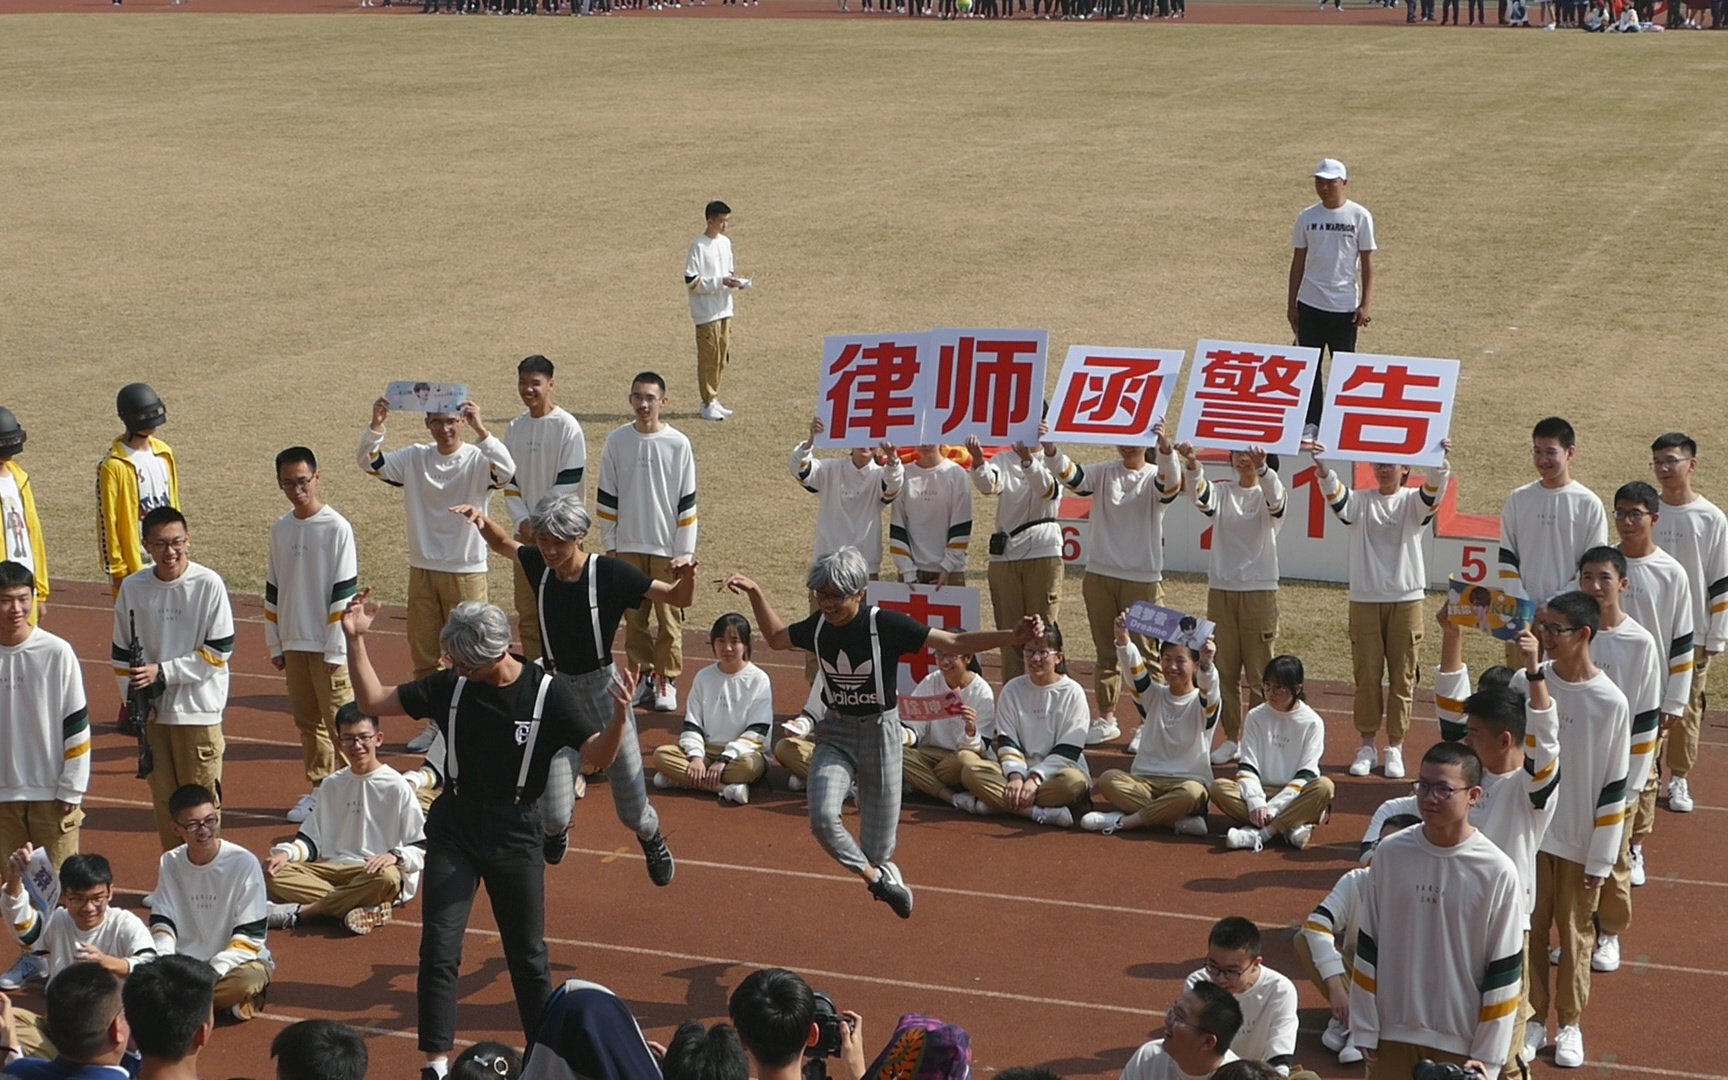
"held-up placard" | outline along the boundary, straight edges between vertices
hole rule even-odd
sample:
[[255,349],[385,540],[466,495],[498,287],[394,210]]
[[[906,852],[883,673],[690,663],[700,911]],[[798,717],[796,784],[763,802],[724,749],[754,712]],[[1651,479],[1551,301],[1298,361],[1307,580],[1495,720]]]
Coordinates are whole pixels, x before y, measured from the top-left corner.
[[1308,395],[1312,388],[1319,361],[1318,349],[1201,339],[1197,345],[1175,441],[1202,447],[1229,450],[1258,445],[1271,453],[1291,454],[1299,451]]
[[[982,629],[979,591],[973,587],[927,585],[872,581],[866,593],[867,602],[887,610],[898,611],[933,628],[951,631]],[[927,647],[919,653],[903,657],[898,670],[897,686],[899,694],[910,695],[920,681],[936,667],[933,651]]]
[[1052,441],[1121,445],[1154,443],[1153,424],[1166,416],[1185,357],[1182,350],[1131,349],[1076,345],[1069,347],[1053,397],[1048,438]]
[[928,332],[868,335],[832,335],[825,337],[817,410],[825,429],[815,440],[815,447],[828,449],[872,446],[883,441],[912,446],[919,441],[926,405],[933,397],[934,385]]
[[919,444],[958,444],[975,435],[986,445],[1037,444],[1044,397],[1048,331],[981,328],[937,329],[929,335],[934,395],[922,399],[928,404]]
[[1382,462],[1420,466],[1439,465],[1445,456],[1440,442],[1448,437],[1460,364],[1457,360],[1340,353],[1334,355],[1328,379],[1319,439],[1328,460]]

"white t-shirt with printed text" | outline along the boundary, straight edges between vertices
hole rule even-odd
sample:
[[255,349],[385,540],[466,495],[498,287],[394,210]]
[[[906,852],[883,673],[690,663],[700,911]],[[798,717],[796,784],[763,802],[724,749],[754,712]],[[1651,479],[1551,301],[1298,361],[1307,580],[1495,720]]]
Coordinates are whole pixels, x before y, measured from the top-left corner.
[[1372,214],[1359,204],[1347,199],[1338,209],[1329,209],[1321,203],[1312,204],[1298,216],[1293,232],[1292,248],[1306,250],[1303,275],[1296,297],[1299,302],[1322,311],[1335,312],[1354,312],[1360,305],[1359,254],[1376,250]]

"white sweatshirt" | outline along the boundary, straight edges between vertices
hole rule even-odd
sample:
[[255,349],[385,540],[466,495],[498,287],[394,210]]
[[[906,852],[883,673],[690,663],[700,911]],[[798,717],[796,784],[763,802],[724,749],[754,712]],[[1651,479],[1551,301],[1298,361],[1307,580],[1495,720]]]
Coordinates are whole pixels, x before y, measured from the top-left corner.
[[[1208,1080],[1214,1073],[1189,1074],[1181,1070],[1174,1060],[1164,1053],[1162,1038],[1143,1044],[1131,1057],[1121,1073],[1120,1080]],[[1219,1061],[1219,1067],[1239,1059],[1234,1050],[1226,1050]]]
[[[1243,1022],[1230,1048],[1244,1060],[1259,1060],[1275,1066],[1288,1066],[1294,1053],[1298,1029],[1298,995],[1296,987],[1290,979],[1262,964],[1258,978],[1253,986],[1235,996],[1243,1015]],[[1202,981],[1213,981],[1204,967],[1187,976],[1184,986],[1190,988]]]
[[274,845],[270,852],[287,854],[289,862],[316,862],[342,866],[362,865],[374,856],[393,851],[398,855],[403,882],[400,900],[405,903],[417,893],[424,862],[424,817],[413,788],[392,766],[382,765],[362,777],[346,767],[325,778],[318,787],[319,795],[311,817],[304,822],[293,840]]
[[1210,788],[1213,774],[1209,756],[1211,739],[1220,709],[1215,667],[1195,667],[1195,688],[1183,696],[1174,695],[1164,684],[1152,681],[1148,667],[1133,641],[1117,647],[1119,670],[1128,673],[1135,705],[1145,720],[1138,737],[1140,746],[1129,769],[1132,776],[1195,781]]
[[1003,554],[989,556],[990,562],[1006,562],[1061,557],[1061,527],[1056,522],[1061,488],[1045,464],[1045,454],[1034,453],[1029,464],[1023,464],[1018,453],[1011,449],[1000,453],[987,462],[976,462],[970,477],[979,493],[998,496],[996,530],[1010,533]]
[[1694,604],[1695,644],[1714,652],[1728,650],[1728,516],[1707,499],[1697,496],[1689,504],[1677,505],[1660,502],[1658,519],[1653,529],[1656,542],[1686,568]]
[[1607,519],[1600,499],[1585,486],[1573,480],[1559,489],[1547,489],[1538,479],[1516,489],[1508,496],[1501,511],[1501,539],[1499,553],[1501,588],[1515,593],[1519,591],[1540,603],[1564,591],[1577,574],[1577,561],[1588,548],[1606,543]]
[[1090,783],[1091,775],[1083,752],[1091,720],[1084,690],[1070,676],[1061,676],[1049,686],[1035,686],[1027,674],[1011,679],[1002,689],[996,701],[997,758],[1005,775],[1037,775],[1043,782],[1067,767],[1078,769]]
[[1334,977],[1348,977],[1339,944],[1353,948],[1361,914],[1363,894],[1366,888],[1369,868],[1364,866],[1351,869],[1341,876],[1327,896],[1308,916],[1298,930],[1298,934],[1308,942],[1311,958],[1322,980],[1329,980]]
[[614,429],[604,445],[596,495],[597,513],[607,553],[640,553],[667,558],[694,557],[698,532],[697,480],[694,452],[686,435],[667,425],[656,432],[643,434],[631,424]]
[[267,559],[265,589],[265,640],[272,659],[288,651],[320,653],[328,665],[346,663],[346,644],[339,618],[358,588],[358,566],[356,545],[351,524],[327,504],[309,518],[301,520],[290,511],[273,522]]
[[692,759],[706,760],[708,744],[724,744],[718,760],[731,761],[745,754],[762,754],[771,736],[773,721],[772,687],[768,675],[759,667],[747,660],[739,672],[727,675],[716,663],[698,671],[689,690],[684,721],[678,740],[679,747]]
[[267,898],[261,863],[245,849],[224,839],[215,858],[203,867],[193,864],[184,845],[162,854],[149,924],[158,955],[184,954],[210,963],[220,977],[234,968],[256,959],[274,972],[274,962],[266,945]]
[[123,579],[116,601],[112,648],[112,667],[121,699],[125,697],[129,673],[129,613],[135,613],[137,631],[146,663],[158,663],[167,688],[155,704],[156,722],[166,725],[209,725],[221,723],[229,692],[229,664],[234,648],[235,630],[227,592],[222,580],[212,569],[193,562],[175,582],[163,582],[148,567]]
[[[1294,801],[1307,784],[1320,776],[1320,762],[1325,746],[1324,720],[1305,702],[1298,702],[1290,712],[1281,712],[1264,703],[1251,709],[1244,720],[1237,782],[1249,811],[1265,807],[1277,814]],[[1266,792],[1269,787],[1277,792],[1268,799]]]
[[1182,479],[1173,455],[1159,455],[1154,448],[1142,469],[1130,471],[1120,459],[1082,466],[1058,451],[1053,468],[1063,485],[1079,495],[1090,496],[1087,573],[1141,583],[1162,581],[1164,561],[1162,527],[1163,510],[1181,491]]
[[[1631,721],[1626,697],[1601,670],[1585,682],[1571,683],[1558,676],[1551,662],[1544,664],[1548,688],[1558,714],[1561,764],[1554,815],[1538,850],[1583,865],[1587,876],[1607,878],[1618,858],[1628,792],[1626,780],[1630,769]],[[1528,694],[1528,682],[1522,671],[1515,673],[1511,687]]]
[[972,526],[972,495],[965,470],[951,460],[945,459],[928,469],[914,462],[904,466],[904,483],[900,497],[893,503],[890,514],[889,553],[902,579],[911,580],[917,571],[960,573],[966,570]]
[[1695,607],[1686,570],[1678,561],[1658,547],[1651,555],[1638,558],[1627,557],[1628,587],[1621,597],[1622,609],[1647,630],[1655,641],[1662,664],[1664,688],[1661,710],[1666,715],[1681,716],[1690,700],[1694,671]]
[[1525,928],[1518,876],[1509,857],[1479,830],[1452,847],[1437,847],[1418,826],[1389,837],[1376,849],[1363,898],[1352,979],[1350,1027],[1358,1046],[1371,1049],[1391,1040],[1455,1053],[1482,1061],[1492,1080],[1505,1062],[1518,1014]]
[[696,238],[689,248],[684,276],[693,320],[699,326],[730,317],[734,314],[733,296],[723,283],[726,277],[734,275],[734,258],[730,238],[723,234],[710,239],[705,233]]
[[1616,627],[1602,629],[1590,644],[1591,660],[1625,696],[1631,719],[1631,737],[1626,795],[1628,816],[1635,814],[1637,801],[1649,776],[1660,732],[1661,716],[1665,709],[1662,703],[1662,689],[1665,670],[1659,645],[1653,636],[1635,619],[1625,615]]
[[873,459],[860,470],[847,458],[818,459],[801,443],[793,448],[788,465],[793,478],[818,498],[812,561],[818,560],[845,546],[857,547],[874,573],[879,571],[883,555],[882,510],[901,494],[905,471],[897,456],[885,467]]
[[1328,471],[1321,479],[1321,492],[1336,517],[1347,527],[1349,540],[1349,600],[1360,603],[1399,603],[1422,599],[1428,583],[1421,541],[1449,482],[1449,465],[1444,462],[1437,468],[1428,470],[1421,488],[1402,487],[1392,495],[1383,495],[1376,489],[1347,490],[1338,471]]
[[0,646],[0,732],[4,732],[5,752],[0,754],[0,802],[81,802],[89,786],[91,741],[86,698],[79,661],[71,644],[38,626],[18,646]]
[[995,757],[989,748],[996,736],[996,705],[994,691],[984,677],[974,672],[968,685],[956,691],[949,687],[941,671],[935,670],[926,675],[912,692],[913,696],[940,696],[956,692],[964,704],[971,706],[976,714],[975,736],[965,736],[965,720],[960,717],[948,717],[914,725],[905,725],[914,735],[916,746],[953,752],[964,749],[987,757]]
[[1185,469],[1184,483],[1199,511],[1213,522],[1208,568],[1209,588],[1225,591],[1272,591],[1278,588],[1280,578],[1276,540],[1284,518],[1286,493],[1277,471],[1268,468],[1261,472],[1257,486],[1245,488],[1235,481],[1210,482],[1197,461],[1192,469]]
[[31,904],[28,890],[15,897],[0,889],[0,906],[16,939],[34,954],[48,958],[48,982],[66,968],[79,961],[79,946],[90,946],[110,957],[126,961],[131,970],[155,957],[155,946],[150,931],[135,914],[122,908],[109,906],[97,927],[88,931],[79,930],[67,909],[57,908],[45,918]]
[[493,490],[503,488],[515,471],[514,461],[502,442],[492,435],[476,444],[464,443],[448,456],[440,453],[435,443],[416,444],[382,454],[385,433],[363,429],[355,457],[362,471],[404,491],[410,567],[418,569],[459,574],[485,573],[487,569],[487,547],[478,530],[460,516],[449,512],[451,506],[467,504],[486,509]]
[[544,417],[536,418],[527,412],[518,415],[507,427],[503,442],[514,463],[514,474],[505,487],[505,505],[514,528],[526,520],[541,499],[552,494],[582,497],[587,455],[584,433],[580,423],[562,407],[554,406]]

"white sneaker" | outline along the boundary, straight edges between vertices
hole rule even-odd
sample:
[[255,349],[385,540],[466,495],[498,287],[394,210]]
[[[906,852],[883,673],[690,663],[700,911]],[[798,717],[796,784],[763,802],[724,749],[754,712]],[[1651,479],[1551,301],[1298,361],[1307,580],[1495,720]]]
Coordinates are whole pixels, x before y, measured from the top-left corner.
[[1306,824],[1291,830],[1285,834],[1285,838],[1291,847],[1299,850],[1305,848],[1310,841],[1314,828],[1313,824]]
[[956,808],[973,815],[980,816],[988,816],[995,812],[993,808],[974,795],[968,792],[958,792],[954,797],[952,805]]
[[144,895],[141,899],[141,904],[148,909],[154,908],[155,904],[155,895],[153,891]]
[[806,786],[806,781],[797,775],[793,775],[788,778],[787,787],[790,792],[801,792],[805,790]]
[[1533,1019],[1526,1022],[1523,1043],[1520,1056],[1527,1063],[1534,1062],[1541,1048],[1547,1044],[1544,1022]]
[[1335,1017],[1329,1017],[1326,1028],[1321,1037],[1322,1044],[1329,1050],[1336,1053],[1342,1050],[1350,1038],[1349,1028]]
[[1585,1062],[1584,1045],[1581,1028],[1575,1024],[1561,1027],[1556,1035],[1555,1044],[1554,1065],[1563,1068],[1574,1068],[1582,1066]]
[[651,782],[655,788],[664,790],[672,788],[672,783],[666,775],[657,771],[654,774]]
[[298,824],[307,821],[312,814],[317,802],[317,792],[314,791],[301,796],[293,807],[286,812],[286,821]]
[[1317,425],[1313,424],[1305,424],[1302,430],[1301,437],[1301,442],[1306,443],[1313,443],[1317,441],[1319,433],[1319,429]]
[[1226,837],[1226,848],[1233,850],[1250,850],[1258,852],[1264,848],[1265,838],[1263,831],[1257,828],[1236,827],[1228,830]]
[[657,682],[652,708],[656,712],[673,712],[677,710],[678,704],[677,691],[675,685],[668,680]]
[[724,785],[719,793],[720,800],[742,805],[748,804],[749,799],[748,789],[746,784],[738,783]]
[[1195,837],[1206,837],[1209,832],[1205,816],[1191,816],[1179,819],[1171,824],[1173,831],[1179,835]]
[[1629,849],[1628,860],[1629,883],[1634,887],[1640,887],[1646,884],[1647,877],[1644,857],[1641,847],[1635,845]]
[[1072,812],[1066,807],[1044,808],[1034,807],[1033,820],[1038,823],[1063,828],[1070,828],[1074,823]]
[[1220,766],[1239,760],[1240,754],[1239,744],[1235,741],[1227,740],[1211,752],[1210,760],[1213,765]]
[[1370,774],[1376,762],[1378,755],[1374,747],[1364,745],[1359,748],[1348,770],[1349,776],[1364,777]]
[[31,952],[22,952],[11,967],[0,975],[0,990],[9,991],[19,991],[29,980],[46,978],[46,965]]
[[1337,1058],[1340,1063],[1348,1065],[1359,1063],[1364,1060],[1364,1055],[1354,1042],[1353,1034],[1347,1031],[1345,1045],[1338,1051]]
[[717,412],[719,413],[722,419],[728,419],[734,415],[734,411],[725,406],[716,399],[712,404]]
[[1407,775],[1401,746],[1389,746],[1385,749],[1383,763],[1383,771],[1386,778],[1391,779],[1402,779]]
[[1142,737],[1144,730],[1144,726],[1136,730],[1127,747],[1128,753],[1137,755],[1141,745]]
[[701,404],[698,413],[699,417],[705,421],[718,422],[724,421],[726,417],[712,402]]
[[409,753],[425,753],[430,749],[438,733],[437,725],[429,720],[421,732],[408,742],[406,748]]
[[1120,737],[1121,731],[1118,723],[1112,718],[1098,717],[1091,723],[1086,740],[1086,746],[1096,746]]
[[1617,935],[1601,933],[1591,957],[1590,965],[1593,972],[1610,973],[1618,970],[1621,964],[1621,951]]
[[283,930],[292,929],[297,923],[300,909],[300,905],[296,903],[285,903],[269,902],[267,906],[267,917],[266,921],[267,929],[274,930]]
[[1081,817],[1080,822],[1082,829],[1107,835],[1113,834],[1118,830],[1125,815],[1120,812],[1088,812]]
[[1688,779],[1683,777],[1672,778],[1668,787],[1669,810],[1678,813],[1691,813],[1695,808],[1694,799],[1690,796]]

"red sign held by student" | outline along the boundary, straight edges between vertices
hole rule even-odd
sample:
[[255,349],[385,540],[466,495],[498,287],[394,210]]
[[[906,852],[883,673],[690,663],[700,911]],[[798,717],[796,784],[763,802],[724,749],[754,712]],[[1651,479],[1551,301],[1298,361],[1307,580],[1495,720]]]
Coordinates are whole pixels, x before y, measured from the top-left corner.
[[1260,446],[1273,453],[1294,453],[1300,448],[1306,405],[1319,363],[1318,349],[1202,340],[1196,346],[1196,365],[1189,380],[1176,441],[1225,450]]
[[872,445],[884,441],[912,445],[919,440],[925,404],[930,400],[933,373],[927,363],[929,336],[926,332],[876,335],[826,336],[817,409],[826,429],[815,441],[819,448],[843,448]]
[[1185,356],[1181,350],[1122,349],[1075,345],[1069,348],[1059,377],[1050,415],[1049,438],[1053,441],[1114,444],[1152,444],[1154,424],[1166,415]]
[[1425,466],[1437,465],[1445,455],[1439,443],[1448,437],[1460,363],[1456,360],[1336,353],[1328,381],[1319,440],[1328,459],[1394,463]]
[[957,444],[974,435],[987,444],[1036,443],[1042,412],[1048,333],[1038,330],[970,329],[937,329],[930,334],[931,350],[936,356],[934,406],[928,413],[920,443]]

